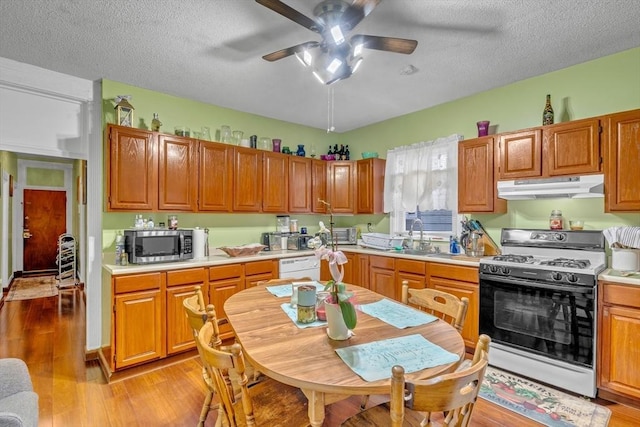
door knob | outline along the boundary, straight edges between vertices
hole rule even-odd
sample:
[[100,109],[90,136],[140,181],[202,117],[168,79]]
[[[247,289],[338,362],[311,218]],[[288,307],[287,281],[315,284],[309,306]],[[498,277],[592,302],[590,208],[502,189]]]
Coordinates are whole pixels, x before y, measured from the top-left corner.
[[31,233],[28,231],[24,231],[23,234],[23,238],[26,239],[30,239],[28,238],[32,237],[32,233]]

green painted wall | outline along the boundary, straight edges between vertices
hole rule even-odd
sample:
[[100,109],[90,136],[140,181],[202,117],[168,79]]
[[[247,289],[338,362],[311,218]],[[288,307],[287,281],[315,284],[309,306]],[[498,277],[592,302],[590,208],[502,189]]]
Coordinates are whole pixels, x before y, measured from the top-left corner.
[[26,170],[26,184],[30,186],[57,187],[65,187],[64,178],[64,170],[55,170],[43,168],[27,167]]
[[[14,235],[13,234],[13,221],[11,212],[13,211],[13,202],[14,198],[9,196],[8,194],[0,193],[0,206],[4,198],[7,198],[9,202],[8,210],[9,214],[7,219],[8,223],[8,235],[6,236],[2,235],[2,230],[0,227],[0,240],[8,240],[8,253],[4,254],[0,246],[0,260],[7,256],[7,264],[8,266],[7,277],[11,278],[13,271],[13,256],[12,251]],[[15,188],[15,181],[17,178],[17,156],[15,153],[6,151],[0,151],[0,174],[3,171],[7,173],[13,177]],[[2,217],[2,209],[0,208],[0,225],[6,219]],[[3,283],[1,287],[8,287],[9,283]]]
[[[161,130],[169,133],[178,125],[189,126],[193,131],[209,125],[213,134],[223,124],[260,136],[280,137],[285,145],[292,147],[299,143],[316,144],[320,154],[331,143],[349,143],[353,159],[360,158],[361,151],[378,151],[383,158],[389,148],[457,133],[465,135],[469,139],[477,136],[476,121],[490,119],[493,133],[510,131],[540,125],[546,93],[551,94],[557,122],[580,119],[614,112],[640,108],[640,47],[522,81],[341,134],[328,134],[324,131],[147,90],[107,80],[103,80],[103,103],[105,124],[115,122],[113,97],[123,94],[131,95],[138,127],[147,127],[156,111],[164,125]],[[548,215],[552,209],[561,209],[566,219],[579,217],[586,221],[586,229],[599,229],[615,225],[640,225],[640,214],[604,214],[604,199],[586,200],[555,199],[542,201],[511,201],[507,215],[475,215],[488,229],[493,238],[497,240],[502,227],[547,227]],[[249,214],[179,214],[180,227],[209,227],[211,247],[259,241],[260,232],[275,230],[275,215]],[[132,226],[134,213],[105,213],[103,217],[104,249],[111,252],[116,230]],[[388,232],[389,224],[387,215],[335,217],[336,226],[357,226],[366,231],[366,223],[371,223],[375,231]],[[316,232],[318,219],[328,222],[326,217],[310,215],[292,215],[312,232]],[[151,215],[156,222],[166,220],[167,213]]]

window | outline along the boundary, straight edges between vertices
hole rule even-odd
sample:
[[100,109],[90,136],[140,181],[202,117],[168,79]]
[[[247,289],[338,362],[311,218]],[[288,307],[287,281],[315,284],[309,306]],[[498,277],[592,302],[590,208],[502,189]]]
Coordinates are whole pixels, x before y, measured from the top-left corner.
[[395,234],[405,234],[409,232],[414,220],[419,217],[422,222],[425,233],[430,236],[448,238],[448,235],[458,235],[457,190],[457,144],[462,138],[456,134],[448,137],[395,148],[387,152],[387,159],[385,177],[385,212],[390,212],[390,233]]

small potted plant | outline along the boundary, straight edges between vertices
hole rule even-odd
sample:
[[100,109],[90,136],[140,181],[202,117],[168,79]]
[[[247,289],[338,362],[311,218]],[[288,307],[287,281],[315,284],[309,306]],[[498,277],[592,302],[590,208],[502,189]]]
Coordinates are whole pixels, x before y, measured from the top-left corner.
[[[329,292],[329,296],[325,301],[325,308],[328,327],[328,334],[331,339],[342,340],[348,339],[352,334],[351,330],[354,329],[357,323],[357,316],[355,307],[352,301],[353,293],[347,292],[346,286],[342,281],[344,274],[344,270],[343,266],[348,260],[342,251],[338,251],[333,234],[333,219],[330,205],[319,198],[319,202],[326,204],[330,215],[330,230],[328,230],[330,238],[331,250],[325,246],[318,248],[315,252],[317,257],[328,262],[332,279],[327,282],[324,290]],[[325,229],[320,232],[328,231]]]

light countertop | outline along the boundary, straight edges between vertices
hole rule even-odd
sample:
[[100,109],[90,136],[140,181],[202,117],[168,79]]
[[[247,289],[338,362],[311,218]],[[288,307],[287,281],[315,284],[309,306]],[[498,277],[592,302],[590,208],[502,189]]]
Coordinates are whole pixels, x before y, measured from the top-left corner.
[[609,268],[603,271],[598,277],[599,280],[618,283],[640,286],[640,271],[630,275],[624,277],[620,271]]
[[[105,254],[105,258],[112,261],[103,263],[103,268],[111,275],[135,274],[159,271],[166,271],[240,263],[315,255],[313,250],[297,251],[279,251],[261,252],[257,255],[232,257],[217,249],[213,249],[210,256],[204,258],[178,262],[172,262],[152,264],[122,266],[113,264],[113,254]],[[340,245],[337,249],[347,252],[384,256],[389,257],[467,266],[478,267],[480,259],[468,257],[464,255],[455,255],[450,258],[436,255],[413,255],[400,253],[393,251],[386,251],[367,248],[356,245]]]

